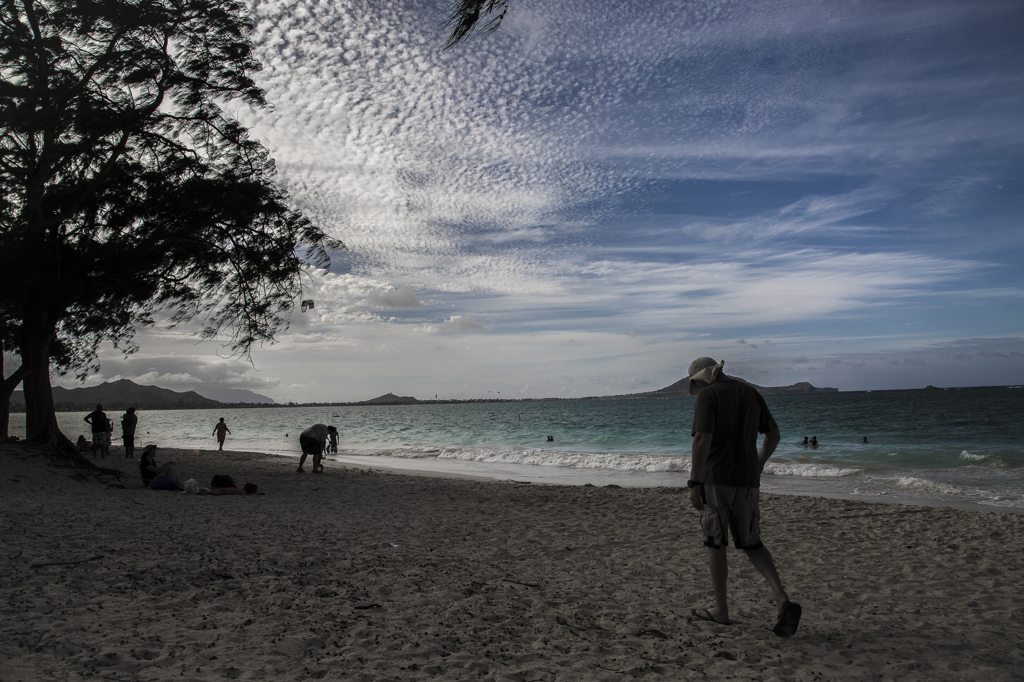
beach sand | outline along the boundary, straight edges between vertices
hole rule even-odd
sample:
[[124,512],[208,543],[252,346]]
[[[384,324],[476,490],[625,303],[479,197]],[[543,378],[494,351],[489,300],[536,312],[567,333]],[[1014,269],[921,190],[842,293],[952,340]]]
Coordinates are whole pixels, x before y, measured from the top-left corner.
[[800,630],[789,640],[771,634],[775,610],[767,587],[738,550],[729,549],[732,627],[694,620],[689,611],[712,603],[697,517],[681,488],[638,489],[554,486],[420,476],[346,468],[328,461],[325,475],[295,474],[296,460],[255,453],[158,450],[157,463],[174,460],[182,474],[207,486],[215,473],[258,484],[261,495],[201,496],[145,490],[133,461],[113,457],[99,462],[126,469],[123,482],[82,480],[23,446],[1,446],[0,459],[0,681],[109,679],[124,680],[620,680],[639,679],[874,680],[1019,680],[1024,660],[1024,515],[763,494],[762,532],[791,596],[805,608]]

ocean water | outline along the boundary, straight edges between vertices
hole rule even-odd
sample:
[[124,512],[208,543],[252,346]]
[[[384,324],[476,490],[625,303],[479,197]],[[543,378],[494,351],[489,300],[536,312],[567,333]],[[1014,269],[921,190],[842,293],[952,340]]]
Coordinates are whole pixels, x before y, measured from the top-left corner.
[[[231,429],[226,448],[299,456],[298,433],[317,421],[337,426],[341,434],[341,450],[328,459],[381,467],[433,471],[548,483],[643,486],[682,486],[688,478],[693,398],[568,401],[306,408],[296,407],[141,412],[136,442],[189,449],[216,448],[213,426],[222,415]],[[1024,388],[994,387],[846,393],[765,397],[782,431],[782,442],[766,468],[761,487],[766,491],[938,502],[1024,511]],[[61,429],[72,439],[88,431],[82,413],[58,413]],[[19,414],[11,417],[11,433],[18,435],[25,429]],[[804,436],[818,436],[818,449],[799,445]],[[119,414],[112,414],[117,444]]]

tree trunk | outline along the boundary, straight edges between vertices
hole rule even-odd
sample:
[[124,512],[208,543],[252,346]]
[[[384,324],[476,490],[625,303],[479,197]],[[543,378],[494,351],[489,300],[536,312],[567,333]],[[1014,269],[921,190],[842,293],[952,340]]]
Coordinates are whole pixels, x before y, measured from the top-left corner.
[[[9,439],[10,398],[14,391],[28,373],[28,368],[24,363],[9,377],[4,378],[0,386],[0,443],[6,443]],[[4,363],[3,358],[4,348],[0,343],[0,378],[4,373]]]
[[24,372],[23,384],[26,414],[26,438],[28,442],[47,446],[53,458],[66,465],[82,468],[94,473],[105,473],[120,478],[123,472],[98,468],[80,452],[76,445],[60,431],[57,423],[50,381],[50,347],[56,335],[54,324],[44,309],[40,307],[26,311],[23,321],[20,349],[23,366],[18,370]]
[[55,336],[55,326],[44,309],[40,306],[28,309],[23,320],[21,345],[20,350],[23,368],[27,368],[27,374],[23,380],[24,394],[26,410],[26,435],[29,442],[42,444],[55,443],[60,433],[56,419],[49,374],[50,364],[50,348]]

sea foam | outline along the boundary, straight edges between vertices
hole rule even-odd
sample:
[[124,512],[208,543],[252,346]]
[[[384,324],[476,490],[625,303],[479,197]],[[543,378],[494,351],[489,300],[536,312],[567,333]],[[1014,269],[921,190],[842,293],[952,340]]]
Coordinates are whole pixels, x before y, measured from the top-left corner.
[[861,473],[864,469],[854,468],[842,468],[815,464],[768,462],[765,467],[764,472],[772,475],[814,477],[843,477]]
[[958,487],[931,480],[924,479],[912,476],[904,476],[894,479],[897,486],[908,490],[933,494],[938,493],[947,496],[958,496],[964,492]]
[[582,453],[562,452],[540,449],[496,448],[444,448],[438,455],[439,459],[512,464],[522,464],[551,467],[564,467],[626,471],[673,472],[688,470],[690,461],[677,457],[605,453]]

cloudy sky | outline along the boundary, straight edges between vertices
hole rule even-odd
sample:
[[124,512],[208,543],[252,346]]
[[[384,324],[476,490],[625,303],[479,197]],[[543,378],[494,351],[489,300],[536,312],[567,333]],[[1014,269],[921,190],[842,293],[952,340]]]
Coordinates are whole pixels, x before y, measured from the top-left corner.
[[106,351],[98,381],[118,376],[178,389],[200,386],[250,389],[282,401],[364,400],[387,392],[424,398],[523,397],[607,395],[657,389],[678,380],[696,355],[726,360],[726,370],[765,386],[805,381],[847,390],[1024,383],[1024,3],[980,0],[630,1],[514,0],[502,29],[442,54],[444,0],[257,2],[252,5],[270,112],[234,112],[275,155],[281,181],[296,207],[349,247],[333,256],[332,268],[304,280],[315,309],[296,315],[279,343],[253,351],[252,364],[229,359],[221,346],[157,327],[139,334],[141,351],[127,360]]

